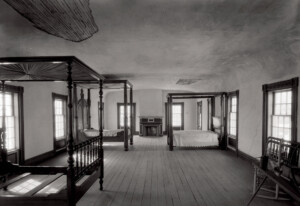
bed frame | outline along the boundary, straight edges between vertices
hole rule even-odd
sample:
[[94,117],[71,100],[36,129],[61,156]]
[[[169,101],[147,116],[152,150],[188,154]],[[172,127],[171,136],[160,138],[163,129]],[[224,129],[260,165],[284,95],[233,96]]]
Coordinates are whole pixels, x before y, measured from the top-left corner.
[[[130,137],[130,145],[133,145],[134,122],[133,121],[133,107],[130,107],[130,114],[131,123],[129,128],[128,123],[128,114],[127,110],[124,111],[124,130],[123,132],[119,132],[117,136],[113,137],[109,137],[103,136],[103,142],[124,142],[124,150],[128,152],[128,140]],[[127,108],[128,104],[133,106],[133,85],[127,80],[104,80],[103,83],[103,89],[123,89],[124,93],[124,104],[125,108]],[[86,101],[87,108],[86,108],[88,115],[87,123],[87,127],[85,126],[84,121],[82,121],[83,125],[80,127],[86,129],[91,129],[90,120],[91,115],[90,112],[91,101],[90,96],[90,90],[98,87],[94,85],[92,81],[87,84],[83,83],[79,84],[78,85],[88,90],[88,95],[87,102],[84,98],[84,95],[82,91],[81,93],[81,97],[79,101],[83,102]],[[83,104],[79,105],[78,106],[78,110],[82,110],[85,108],[82,108]],[[128,100],[128,88],[129,90],[129,103]],[[77,123],[78,121],[78,116],[76,119]],[[84,119],[86,117],[79,117]],[[130,135],[129,133],[128,131],[130,131]],[[101,117],[99,118],[102,118],[102,114]]]
[[[211,104],[212,106],[210,126],[211,130],[216,132],[220,134],[219,143],[219,148],[225,149],[227,146],[227,116],[226,118],[228,106],[227,99],[227,93],[223,92],[208,92],[206,93],[168,93],[167,97],[168,101],[167,106],[167,126],[166,124],[168,139],[167,137],[170,152],[171,151],[173,151],[173,135],[172,114],[172,103],[174,99],[193,99],[206,98],[211,99]],[[218,97],[216,96],[220,96],[221,100],[221,128],[219,129],[214,128],[213,124],[213,120],[212,118],[215,114],[215,97]]]
[[[5,81],[63,81],[67,82],[68,94],[68,142],[67,149],[68,157],[67,161],[68,165],[67,167],[56,166],[52,167],[44,166],[22,166],[10,163],[7,159],[7,150],[5,147],[6,136],[5,113],[5,101],[3,101],[3,114],[0,143],[0,176],[2,180],[2,184],[0,184],[0,190],[4,191],[0,196],[0,205],[54,205],[58,206],[63,205],[74,206],[78,200],[82,197],[95,181],[99,178],[100,190],[103,190],[103,181],[104,173],[102,124],[101,119],[99,123],[100,135],[84,142],[74,145],[74,128],[73,99],[74,85],[77,82],[83,82],[98,81],[99,89],[99,98],[101,104],[103,99],[103,77],[74,56],[60,56],[58,57],[27,57],[5,58],[0,58],[0,71],[1,91],[5,93]],[[15,184],[25,178],[37,174],[48,176],[50,177],[38,186],[24,194],[12,194],[8,195],[4,192],[9,188],[11,184]],[[52,183],[62,177],[66,178],[64,185],[60,190],[53,194],[48,194],[38,195],[40,190],[46,186]],[[103,111],[102,105],[100,111],[101,115]],[[8,176],[15,177],[8,180]]]

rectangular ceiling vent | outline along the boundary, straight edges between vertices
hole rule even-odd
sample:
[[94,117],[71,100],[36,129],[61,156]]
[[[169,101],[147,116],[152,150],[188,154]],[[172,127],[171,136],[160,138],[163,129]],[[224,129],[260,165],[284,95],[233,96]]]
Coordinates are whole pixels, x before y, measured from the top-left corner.
[[179,79],[176,83],[176,84],[181,85],[188,85],[193,84],[201,80],[202,79]]

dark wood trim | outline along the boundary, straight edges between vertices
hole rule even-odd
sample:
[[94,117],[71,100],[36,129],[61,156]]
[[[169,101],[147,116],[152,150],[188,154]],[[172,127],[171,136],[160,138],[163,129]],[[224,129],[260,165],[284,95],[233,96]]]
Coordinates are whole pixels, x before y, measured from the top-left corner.
[[[68,97],[65,95],[60,94],[56,93],[52,93],[52,112],[53,130],[53,151],[56,152],[60,152],[58,151],[66,149],[67,143],[67,139],[68,123],[67,121],[68,117],[69,113],[68,115],[67,107]],[[64,102],[64,106],[66,114],[65,125],[65,138],[60,140],[56,140],[55,135],[55,109],[54,100],[56,99],[62,99]],[[64,142],[65,147],[57,148],[57,142]]]
[[297,133],[298,103],[298,91],[299,79],[298,77],[287,80],[273,83],[269,84],[265,84],[262,86],[263,94],[263,125],[262,136],[263,134],[262,143],[262,155],[265,155],[266,151],[266,147],[268,135],[268,112],[269,108],[268,101],[268,93],[274,91],[278,90],[291,89],[292,91],[292,111],[291,116],[292,122],[291,141],[293,142],[297,142]]
[[133,134],[135,131],[135,119],[132,118],[135,118],[136,114],[135,116],[135,105],[133,103],[133,90],[131,86],[130,91],[130,103],[132,106],[130,108],[130,132],[131,130],[130,135],[130,145],[133,145]]
[[176,97],[172,97],[172,99],[201,99],[215,97],[213,96],[189,96],[185,97],[175,96]]
[[[8,57],[0,58],[0,62],[3,63],[14,63],[21,64],[25,62],[31,62],[35,63],[37,62],[41,63],[43,62],[47,63],[60,62],[65,63],[67,67],[76,65],[83,68],[83,73],[88,74],[91,76],[91,80],[83,80],[84,83],[91,82],[97,80],[104,79],[104,76],[101,75],[95,71],[90,67],[75,56],[31,56],[29,57]],[[19,75],[18,78],[14,79],[5,79],[8,81],[17,81],[21,82],[25,81],[28,82],[45,81],[43,82],[61,80],[63,79],[61,79],[57,77],[50,80],[49,79],[49,78],[34,80],[19,80]],[[67,79],[63,80],[66,81],[67,81]],[[11,78],[13,77],[12,75]]]
[[86,91],[88,92],[87,103],[88,107],[87,108],[87,117],[88,115],[87,121],[88,129],[91,129],[91,109],[90,111],[91,105],[91,90],[89,89]]
[[205,92],[203,93],[169,93],[168,96],[170,96],[173,100],[175,96],[179,97],[183,97],[181,98],[184,99],[188,98],[188,96],[194,96],[196,98],[197,95],[197,98],[201,98],[201,96],[212,96],[210,97],[220,96],[224,94],[226,92]]
[[23,98],[24,88],[20,86],[17,86],[5,84],[5,92],[14,93],[12,94],[17,94],[18,98],[18,106],[17,104],[18,109],[18,113],[19,117],[18,116],[19,134],[19,142],[18,149],[13,153],[16,153],[18,157],[17,158],[18,162],[16,163],[20,164],[24,164],[25,154],[24,132],[24,102]]
[[[109,81],[109,79],[105,79],[103,83],[106,84],[116,84],[120,83],[127,84],[127,88],[129,85],[130,88],[133,87],[132,83],[127,80],[114,80],[110,79]],[[119,88],[122,89],[125,87],[123,86],[121,87]]]
[[127,120],[128,114],[128,109],[127,111],[128,106],[127,87],[127,83],[124,83],[124,136],[125,134],[124,143],[124,150],[127,151],[128,151],[128,118]]
[[[197,103],[197,128],[198,130],[202,130],[203,126],[202,128],[203,122],[203,106],[202,101],[198,102]],[[201,125],[199,125],[200,120],[199,117],[201,113]]]
[[51,158],[55,156],[55,152],[52,150],[53,151],[49,151],[47,152],[25,160],[24,165],[26,165],[33,166],[45,161],[50,159]]

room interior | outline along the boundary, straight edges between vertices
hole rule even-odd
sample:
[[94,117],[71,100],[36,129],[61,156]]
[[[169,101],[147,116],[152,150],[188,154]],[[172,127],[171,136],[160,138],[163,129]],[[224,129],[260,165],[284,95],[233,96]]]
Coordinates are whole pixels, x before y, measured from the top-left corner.
[[[78,88],[72,90],[73,97],[77,95],[77,100],[72,99],[74,116],[72,130],[77,139],[78,112],[80,107],[86,122],[84,137],[92,136],[102,138],[106,135],[117,135],[121,141],[103,142],[104,154],[104,176],[103,191],[99,191],[99,180],[95,182],[77,204],[130,205],[246,205],[263,179],[253,185],[253,178],[260,175],[263,157],[269,154],[268,145],[274,144],[290,154],[299,147],[283,141],[288,140],[297,145],[300,141],[300,123],[298,85],[300,74],[300,1],[260,0],[191,0],[187,1],[173,0],[112,1],[84,0],[43,3],[33,0],[28,3],[4,0],[0,2],[0,77],[1,85],[0,96],[2,101],[3,87],[11,96],[11,100],[0,102],[0,128],[3,128],[3,105],[12,106],[14,136],[8,146],[8,160],[23,166],[56,166],[67,166],[66,157],[70,126],[64,126],[65,139],[56,140],[55,99],[62,97],[63,107],[67,111],[70,100],[68,96],[67,79],[51,79],[41,83],[37,77],[48,69],[48,65],[42,67],[39,61],[26,63],[21,67],[15,66],[16,60],[9,63],[4,58],[35,57],[76,57],[104,79],[103,89],[100,95],[97,81],[95,90],[87,86],[80,87],[81,83],[87,84],[92,82],[78,82]],[[300,186],[278,182],[278,178],[283,176],[281,171],[265,180],[275,187],[273,200],[255,196],[252,205],[295,205],[300,195]],[[186,136],[177,137],[177,145],[170,152],[170,139],[185,130],[214,131],[225,138],[217,137],[215,148],[182,147],[178,142]],[[274,116],[277,92],[285,102],[280,103],[284,118],[282,125],[289,124],[282,130],[272,130],[276,120]],[[179,93],[191,95],[186,99],[174,99],[168,106],[168,96]],[[21,80],[15,73],[9,77],[5,72],[17,70],[26,76]],[[105,89],[105,81],[122,82]],[[290,155],[283,156],[279,166],[291,160]],[[85,103],[77,106],[82,92]],[[289,197],[280,198],[282,189]],[[272,136],[283,140],[267,139]],[[279,163],[276,155],[272,161]],[[144,117],[146,126],[140,123]],[[53,65],[62,63],[52,60]],[[294,177],[289,177],[291,182],[296,181]],[[65,112],[65,118],[72,112]],[[192,98],[193,94],[203,94]],[[6,123],[7,130],[12,126]],[[103,97],[101,105],[99,96]],[[75,202],[67,202],[69,206]],[[211,95],[221,93],[225,95]]]

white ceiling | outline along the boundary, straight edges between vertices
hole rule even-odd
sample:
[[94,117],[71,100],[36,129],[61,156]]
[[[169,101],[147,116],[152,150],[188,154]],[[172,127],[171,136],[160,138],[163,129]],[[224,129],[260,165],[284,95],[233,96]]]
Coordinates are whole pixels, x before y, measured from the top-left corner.
[[[0,56],[61,55],[75,55],[100,73],[112,78],[129,79],[137,89],[149,88],[194,90],[201,86],[208,90],[213,87],[215,91],[222,88],[224,77],[233,73],[237,70],[248,70],[254,66],[260,70],[276,77],[299,68],[300,41],[300,0],[294,0],[138,0],[90,0],[90,7],[100,31],[92,37],[80,43],[71,42],[45,33],[33,27],[31,23],[21,16],[4,2],[0,0]],[[177,79],[202,79],[193,85],[176,85]]]

